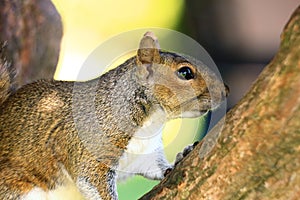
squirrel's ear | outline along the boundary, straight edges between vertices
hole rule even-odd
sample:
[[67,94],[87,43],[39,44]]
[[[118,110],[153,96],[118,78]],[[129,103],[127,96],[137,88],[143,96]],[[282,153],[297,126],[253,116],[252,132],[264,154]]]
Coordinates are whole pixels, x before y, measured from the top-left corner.
[[160,62],[160,57],[159,50],[160,48],[157,37],[155,36],[153,32],[146,32],[140,42],[139,48],[137,52],[137,58],[138,62],[143,64],[158,63]]

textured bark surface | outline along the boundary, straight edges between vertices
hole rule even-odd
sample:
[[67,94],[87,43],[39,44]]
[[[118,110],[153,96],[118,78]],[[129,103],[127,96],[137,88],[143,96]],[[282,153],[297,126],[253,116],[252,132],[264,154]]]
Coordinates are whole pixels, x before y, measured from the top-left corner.
[[0,44],[6,43],[4,50],[5,55],[4,56],[14,69],[17,74],[16,81],[17,86],[20,86],[38,79],[45,78],[53,78],[53,77],[58,59],[60,47],[60,43],[62,36],[62,25],[60,16],[50,0],[21,0],[1,0],[0,5]]
[[226,116],[225,126],[219,123],[197,147],[157,186],[140,199],[220,199],[224,200],[243,199],[300,199],[300,7],[298,7],[285,27],[281,37],[281,46],[276,56],[260,75],[249,92]]

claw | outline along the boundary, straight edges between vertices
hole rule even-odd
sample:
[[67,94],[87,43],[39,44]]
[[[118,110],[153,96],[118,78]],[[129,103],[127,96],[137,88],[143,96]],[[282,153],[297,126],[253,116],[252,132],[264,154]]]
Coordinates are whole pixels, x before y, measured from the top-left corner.
[[164,178],[165,177],[174,169],[172,168],[167,168],[164,174]]
[[178,153],[176,156],[175,162],[174,165],[176,165],[185,157],[194,149],[199,142],[200,141],[198,141],[194,142],[192,145],[188,145],[187,147],[185,147],[183,151]]

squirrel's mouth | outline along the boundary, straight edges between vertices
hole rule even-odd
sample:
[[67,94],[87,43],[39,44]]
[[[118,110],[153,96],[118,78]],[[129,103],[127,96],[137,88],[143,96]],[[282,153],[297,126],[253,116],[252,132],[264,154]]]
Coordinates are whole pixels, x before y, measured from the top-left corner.
[[203,115],[209,111],[216,109],[222,104],[222,102],[227,95],[223,95],[223,93],[214,92],[210,92],[207,90],[203,92],[177,105],[171,114],[173,117],[171,118],[194,118],[199,117]]
[[180,103],[180,104],[175,107],[172,108],[172,112],[170,114],[169,112],[169,117],[174,119],[175,118],[194,118],[199,117],[206,113],[213,108],[210,96],[205,94],[201,94],[197,96],[196,96],[185,101]]

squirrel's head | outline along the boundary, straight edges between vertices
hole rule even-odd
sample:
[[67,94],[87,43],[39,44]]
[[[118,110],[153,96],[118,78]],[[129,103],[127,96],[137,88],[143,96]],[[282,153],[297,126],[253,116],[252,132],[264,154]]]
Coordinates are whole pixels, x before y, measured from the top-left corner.
[[217,75],[206,66],[200,62],[190,58],[173,53],[165,52],[161,51],[159,45],[158,40],[152,32],[147,32],[140,41],[140,45],[136,57],[136,73],[139,80],[149,88],[155,99],[166,112],[168,117],[168,118],[189,117],[197,117],[205,113],[209,110],[216,108],[224,99],[227,95],[228,91],[227,87],[223,83]]

